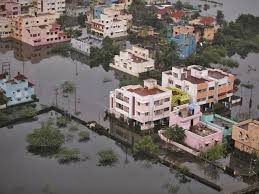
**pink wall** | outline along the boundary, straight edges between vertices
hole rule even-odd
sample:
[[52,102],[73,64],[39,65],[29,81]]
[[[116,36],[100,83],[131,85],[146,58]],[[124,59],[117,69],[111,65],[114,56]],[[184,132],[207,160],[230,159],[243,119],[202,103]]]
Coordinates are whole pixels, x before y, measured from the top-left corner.
[[[221,143],[223,138],[223,135],[221,131],[218,131],[213,134],[210,135],[205,137],[198,136],[198,135],[186,130],[185,133],[186,135],[185,144],[195,149],[200,151],[204,151],[211,147],[215,144],[216,140],[219,143]],[[207,147],[206,145],[207,143]]]

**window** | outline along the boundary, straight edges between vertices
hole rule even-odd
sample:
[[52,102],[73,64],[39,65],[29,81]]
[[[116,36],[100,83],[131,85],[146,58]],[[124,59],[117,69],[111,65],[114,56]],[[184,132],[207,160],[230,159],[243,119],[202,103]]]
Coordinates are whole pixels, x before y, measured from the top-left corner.
[[170,98],[165,98],[164,101],[166,102],[170,101]]
[[149,112],[147,112],[146,111],[145,116],[148,116],[149,114]]
[[137,102],[138,106],[140,106],[140,102]]
[[164,109],[165,113],[167,111],[169,111],[169,107],[165,108]]
[[209,90],[214,90],[214,87],[209,87]]

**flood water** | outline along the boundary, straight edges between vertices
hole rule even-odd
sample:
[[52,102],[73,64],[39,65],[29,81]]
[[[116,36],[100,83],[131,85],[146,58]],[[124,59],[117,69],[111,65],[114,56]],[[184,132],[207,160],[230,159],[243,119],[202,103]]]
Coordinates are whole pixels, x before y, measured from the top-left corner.
[[[214,194],[219,193],[203,185],[194,180],[188,178],[190,182],[184,183],[180,183],[175,172],[170,172],[168,168],[158,164],[154,164],[144,161],[134,161],[134,159],[124,147],[106,137],[97,135],[97,134],[80,125],[80,131],[88,131],[90,134],[90,140],[85,143],[77,143],[78,137],[76,132],[70,132],[62,130],[65,135],[70,134],[74,135],[74,138],[66,143],[65,146],[80,149],[81,155],[90,157],[87,160],[69,164],[59,164],[56,159],[43,158],[32,154],[26,151],[26,135],[31,132],[34,128],[39,127],[41,122],[46,120],[50,117],[56,117],[46,113],[45,115],[39,116],[39,120],[33,122],[15,125],[13,129],[3,128],[0,131],[0,151],[2,155],[0,169],[1,174],[0,189],[0,194],[15,194],[13,193],[35,194],[48,193],[47,190],[56,194],[69,194],[74,193],[81,194],[86,193],[97,194],[104,193],[119,194],[123,193],[128,194],[142,193],[159,194],[164,194],[168,193],[167,185],[170,184],[176,185],[179,189],[178,194],[194,193],[205,194],[209,193]],[[119,161],[115,165],[106,167],[98,166],[98,152],[104,149],[112,149],[118,155]]]
[[[0,129],[0,151],[2,154],[0,165],[1,178],[0,185],[0,193],[8,194],[17,193],[41,193],[47,187],[51,189],[54,193],[113,193],[111,194],[122,193],[128,194],[137,193],[168,193],[165,184],[177,184],[180,188],[179,193],[184,194],[209,193],[213,194],[217,192],[193,180],[187,184],[179,183],[174,173],[170,173],[169,169],[159,164],[148,164],[142,161],[134,161],[132,157],[126,153],[122,147],[113,141],[107,138],[91,132],[91,140],[85,144],[80,144],[75,141],[66,143],[74,147],[78,147],[82,154],[89,155],[90,159],[86,161],[68,165],[61,165],[54,159],[41,158],[27,153],[25,137],[32,129],[40,125],[39,121],[17,125],[12,129],[4,128]],[[50,53],[51,46],[47,46],[40,48],[33,48],[12,42],[0,42],[0,64],[8,61],[11,65],[11,71],[13,75],[19,71],[24,73],[35,85],[37,94],[40,98],[40,104],[51,105],[56,101],[54,89],[66,80],[75,82],[77,87],[77,96],[76,100],[77,110],[81,112],[80,117],[86,120],[95,120],[108,127],[109,123],[103,121],[104,111],[108,105],[108,96],[110,91],[118,87],[119,83],[113,71],[105,71],[102,66],[91,68],[87,65],[76,60],[73,62],[70,58],[66,58],[59,56],[55,56]],[[232,70],[243,83],[252,83],[255,87],[253,90],[253,105],[250,111],[251,116],[258,117],[259,112],[256,107],[259,103],[258,93],[259,94],[259,54],[249,54],[246,59],[241,59],[237,56],[233,57],[239,61],[240,65],[237,69]],[[215,14],[218,8],[222,9],[227,19],[230,20],[234,19],[243,12],[258,14],[259,4],[259,0],[217,0],[224,3],[223,7],[212,8],[207,12]],[[208,179],[212,180],[225,187],[224,194],[246,185],[238,180],[237,181],[220,172],[217,174],[211,169],[206,169],[201,165],[188,160],[183,162],[192,170],[203,176],[207,173]],[[98,157],[96,154],[99,150],[104,148],[112,148],[119,156],[119,163],[112,167],[97,167]],[[237,92],[244,97],[243,106],[233,108],[233,117],[239,116],[244,113],[249,114],[249,104],[250,92],[243,88]],[[73,96],[69,101],[58,94],[58,105],[73,112],[75,103]],[[187,0],[200,4],[203,2],[196,0]],[[44,120],[46,116],[41,116],[39,120]],[[124,136],[128,136],[132,139],[131,133]],[[81,126],[83,130],[87,130]]]

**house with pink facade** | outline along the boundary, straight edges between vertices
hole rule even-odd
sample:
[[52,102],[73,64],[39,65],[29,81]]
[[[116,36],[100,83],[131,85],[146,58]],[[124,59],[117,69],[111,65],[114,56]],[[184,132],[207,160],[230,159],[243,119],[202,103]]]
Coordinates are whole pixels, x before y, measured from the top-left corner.
[[122,87],[110,92],[109,107],[109,112],[113,114],[116,118],[120,118],[129,123],[133,123],[134,126],[138,127],[142,130],[152,129],[156,124],[164,124],[169,122],[169,120],[171,109],[171,91],[163,88],[157,84],[157,80],[149,79],[144,81],[144,86],[138,85],[130,85]]
[[69,41],[69,39],[66,34],[62,31],[61,32],[60,25],[56,24],[56,20],[59,16],[59,14],[55,13],[31,13],[26,15],[18,16],[13,18],[12,27],[12,38],[16,39],[17,40],[28,44],[34,46],[38,46],[56,43],[62,42]]
[[[186,136],[183,144],[188,147],[200,152],[205,151],[209,148],[219,143],[222,143],[223,138],[223,134],[221,130],[220,129],[202,122],[201,123],[200,118],[202,115],[199,105],[197,104],[186,104],[175,107],[170,114],[170,118],[169,125],[171,127],[177,126],[181,127],[185,130],[185,134]],[[166,140],[166,138],[163,134],[163,130],[160,130],[159,135],[163,140],[168,142],[169,143],[176,144],[171,142],[173,141],[171,140]]]

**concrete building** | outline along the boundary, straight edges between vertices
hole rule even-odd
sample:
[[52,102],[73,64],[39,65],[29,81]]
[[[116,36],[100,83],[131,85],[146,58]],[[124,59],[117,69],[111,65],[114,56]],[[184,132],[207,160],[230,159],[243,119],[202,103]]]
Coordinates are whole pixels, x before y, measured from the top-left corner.
[[0,3],[0,17],[10,17],[18,15],[22,14],[21,13],[21,5],[16,1],[18,0],[1,0]]
[[11,36],[11,19],[4,17],[0,17],[0,39],[10,38]]
[[33,1],[35,0],[16,0],[22,7],[27,6],[32,6],[33,5]]
[[184,59],[188,57],[196,51],[196,39],[194,31],[194,27],[190,26],[184,26],[178,25],[180,26],[169,26],[167,30],[167,37],[169,42],[173,42],[177,44],[177,47],[179,55],[180,58]]
[[10,106],[19,104],[32,101],[35,94],[33,84],[29,82],[27,78],[23,75],[19,73],[12,79],[9,74],[0,74],[0,92],[5,95],[8,99],[7,106]]
[[138,77],[140,73],[147,72],[154,69],[154,61],[153,59],[149,57],[149,50],[143,48],[135,45],[131,46],[133,47],[127,49],[124,51],[120,51],[120,54],[114,56],[114,62],[110,64],[110,68],[111,67],[129,74]]
[[12,28],[12,37],[17,40],[31,45],[33,46],[37,46],[55,43],[67,41],[69,40],[65,33],[61,31],[60,26],[61,25],[56,24],[56,20],[59,16],[59,14],[55,13],[38,13],[40,14],[35,13],[35,14],[32,13],[30,14],[14,17],[12,23],[13,23]]
[[232,135],[232,139],[233,139],[235,143],[234,144],[235,148],[241,151],[246,152],[251,154],[254,153],[259,154],[259,121],[254,120],[250,119],[239,123],[233,126]]
[[127,36],[127,30],[130,28],[132,19],[132,15],[123,13],[110,8],[105,8],[101,14],[100,13],[100,18],[96,18],[89,22],[91,27],[91,32],[98,36],[102,37],[106,37],[107,36],[111,38],[117,38]]
[[92,35],[86,35],[88,36],[77,38],[72,38],[71,40],[71,44],[72,48],[86,55],[90,55],[90,51],[91,47],[95,47],[100,48],[102,47],[102,39],[94,36]]
[[230,102],[233,95],[234,84],[235,76],[231,74],[218,69],[207,68],[195,65],[185,67],[172,67],[172,70],[166,71],[162,73],[162,87],[176,87],[188,93],[192,97],[192,101],[201,105],[212,105],[219,101],[225,100]]
[[[223,135],[221,130],[215,127],[210,125],[207,125],[199,120],[202,115],[199,105],[193,103],[191,104],[186,104],[178,106],[173,108],[172,112],[170,114],[170,118],[169,127],[173,127],[177,126],[183,128],[185,131],[185,138],[183,144],[188,146],[197,151],[202,152],[214,146],[214,145],[222,143]],[[159,132],[160,136],[164,141],[165,139],[165,135],[164,137],[163,135],[164,130],[160,130]],[[174,144],[173,142],[169,141],[166,140],[168,142]]]
[[173,108],[172,112],[170,114],[170,119],[169,126],[173,126],[177,125],[182,128],[188,130],[193,126],[198,124],[200,122],[200,118],[202,115],[199,105],[195,104],[186,104],[178,106],[177,106]]
[[110,92],[109,109],[110,113],[114,114],[116,118],[121,118],[128,122],[133,122],[135,126],[139,126],[141,130],[144,130],[152,128],[157,124],[161,124],[169,121],[170,114],[171,110],[171,91],[165,89],[158,85],[156,80],[152,79],[147,79],[149,80],[144,80],[144,87],[140,85],[131,85],[120,88]]
[[221,130],[223,134],[224,138],[224,140],[229,141],[230,139],[231,138],[233,125],[234,125],[238,124],[236,122],[232,120],[217,114],[209,114],[203,113],[203,115],[201,117],[201,121],[205,123],[210,126],[214,127]]
[[66,8],[66,3],[65,5],[66,0],[34,0],[34,3],[36,7],[38,12],[40,13],[44,13],[55,12],[64,13]]

